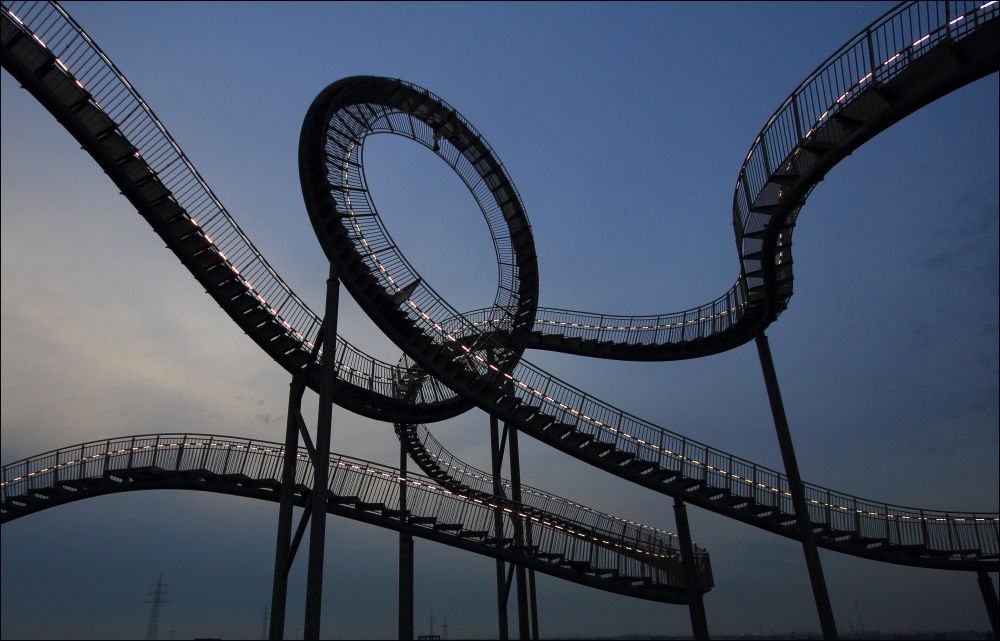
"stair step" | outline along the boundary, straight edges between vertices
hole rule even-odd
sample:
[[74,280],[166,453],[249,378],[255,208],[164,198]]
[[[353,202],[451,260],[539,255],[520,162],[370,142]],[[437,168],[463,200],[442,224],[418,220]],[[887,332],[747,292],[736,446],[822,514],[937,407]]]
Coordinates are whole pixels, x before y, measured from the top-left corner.
[[528,418],[539,412],[539,408],[528,405],[522,405],[513,412],[515,418],[521,421],[527,421]]
[[655,464],[641,459],[635,459],[626,465],[625,464],[625,469],[632,472],[636,472],[641,474],[655,467]]
[[864,124],[864,121],[859,119],[848,116],[842,113],[834,115],[832,119],[850,131],[854,131]]
[[577,431],[574,431],[566,436],[562,440],[572,446],[579,446],[584,443],[588,442],[594,438],[592,435]]
[[431,525],[437,523],[437,517],[429,517],[411,516],[408,520],[409,524],[426,525]]
[[613,448],[613,444],[598,440],[594,440],[588,444],[582,449],[590,454],[599,456]]
[[796,182],[802,176],[797,174],[776,174],[768,177],[768,182],[775,183],[784,187],[790,186]]
[[548,434],[558,438],[563,436],[569,432],[575,431],[575,427],[566,423],[554,422],[544,430]]
[[766,517],[768,520],[782,525],[787,523],[794,522],[798,519],[794,514],[790,514],[779,511],[776,511]]
[[692,488],[696,488],[704,484],[702,481],[694,479],[679,476],[668,484],[673,488],[689,491]]
[[613,450],[601,457],[604,460],[616,465],[620,465],[625,461],[634,458],[632,454],[619,450]]
[[679,472],[665,468],[661,468],[650,472],[645,476],[656,481],[668,481],[679,475]]
[[534,428],[544,430],[556,419],[553,417],[542,413],[538,413],[527,421],[529,425]]
[[460,524],[434,523],[433,528],[436,531],[447,531],[460,532],[463,530],[463,526]]
[[502,411],[507,412],[511,412],[521,404],[521,400],[516,397],[512,396],[508,396],[504,398],[504,399],[497,403],[497,405]]
[[801,148],[812,153],[820,156],[824,154],[835,144],[833,141],[825,140],[820,140],[814,136],[807,139],[801,144]]
[[749,505],[741,508],[740,507],[740,511],[748,512],[755,515],[762,515],[776,511],[774,507],[768,506],[753,503]]

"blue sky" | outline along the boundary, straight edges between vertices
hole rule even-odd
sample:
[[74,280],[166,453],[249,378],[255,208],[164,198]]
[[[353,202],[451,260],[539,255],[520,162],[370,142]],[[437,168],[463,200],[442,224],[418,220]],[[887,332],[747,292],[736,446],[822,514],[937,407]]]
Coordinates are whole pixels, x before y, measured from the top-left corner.
[[[739,271],[731,224],[732,186],[753,139],[783,98],[828,55],[891,6],[887,3],[731,4],[115,4],[66,2],[66,8],[131,80],[270,263],[313,308],[320,310],[326,269],[300,199],[296,155],[301,120],[314,96],[331,81],[358,73],[399,77],[429,88],[453,105],[488,138],[519,188],[536,236],[544,306],[613,313],[659,313],[697,306],[726,291]],[[769,334],[804,480],[879,501],[942,510],[998,511],[998,88],[996,74],[932,104],[873,140],[831,172],[803,209],[795,236],[796,295]],[[287,376],[229,322],[68,134],[4,72],[2,78],[0,369],[0,456],[4,462],[87,440],[137,433],[191,431],[281,440]],[[0,633],[4,637],[134,637],[145,629],[145,588],[162,571],[173,593],[161,616],[161,631],[182,637],[259,635],[259,614],[268,599],[276,507],[230,497],[160,492],[98,498],[5,524],[0,552]],[[771,467],[781,466],[755,350],[749,345],[720,356],[680,363],[613,363],[535,352],[527,358],[587,392],[674,431]],[[459,310],[492,301],[497,272],[488,233],[471,197],[444,165],[403,139],[372,139],[365,163],[373,194],[391,233],[416,269]],[[693,536],[711,552],[717,587],[705,599],[714,633],[818,629],[799,545],[692,507]],[[988,622],[972,576],[878,564],[823,552],[837,622],[847,627],[857,598],[868,629],[984,629]],[[395,534],[336,519],[329,523],[324,635],[377,638],[395,632]],[[540,623],[543,636],[690,633],[684,608],[639,602],[540,577]],[[492,561],[418,541],[416,620],[448,614],[452,636],[494,636]],[[673,531],[671,500],[615,479],[533,441],[522,438],[523,481],[617,515]],[[336,410],[333,450],[392,465],[399,449],[390,427]],[[474,411],[431,429],[451,451],[484,469],[488,464],[487,417]],[[383,359],[394,360],[399,352],[344,295],[340,333]],[[304,573],[293,571],[288,635],[301,617]]]

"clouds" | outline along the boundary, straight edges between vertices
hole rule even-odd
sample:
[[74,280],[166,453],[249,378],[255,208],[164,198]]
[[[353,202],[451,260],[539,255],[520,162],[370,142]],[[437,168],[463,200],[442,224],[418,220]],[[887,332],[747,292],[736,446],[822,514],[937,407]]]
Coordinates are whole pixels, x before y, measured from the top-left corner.
[[[732,184],[752,139],[782,98],[827,55],[883,10],[883,5],[596,6],[565,11],[554,5],[416,7],[364,5],[198,6],[198,21],[183,6],[67,4],[67,8],[123,69],[269,261],[314,310],[321,308],[326,269],[301,204],[295,152],[301,118],[317,90],[341,76],[375,72],[419,82],[458,107],[497,149],[525,201],[539,248],[542,305],[622,313],[657,313],[703,303],[730,287],[738,270],[731,229]],[[796,229],[796,296],[769,334],[805,479],[876,499],[940,509],[997,509],[997,89],[995,75],[935,103],[874,140],[835,169],[811,196]],[[287,404],[288,377],[235,328],[65,132],[4,73],[0,292],[3,462],[83,440],[143,432],[196,431],[281,440]],[[2,635],[135,635],[148,614],[141,595],[160,570],[172,585],[175,621],[190,621],[190,635],[256,634],[268,590],[274,519],[273,506],[199,494],[146,493],[67,506],[3,527]],[[766,465],[780,465],[756,356],[751,347],[695,362],[654,364],[589,361],[545,353],[528,356],[570,383],[649,420]],[[413,156],[371,159],[376,202],[387,207],[390,232],[457,305],[493,295],[493,266],[478,262],[486,233],[455,179]],[[692,508],[693,536],[711,550],[718,586],[706,599],[713,630],[751,631],[765,612],[774,630],[816,628],[807,581],[796,544]],[[868,627],[983,627],[973,579],[823,555],[837,611],[857,597],[884,617]],[[392,634],[395,539],[390,532],[332,521],[328,624],[344,635]],[[455,635],[494,635],[490,562],[429,544],[418,543],[418,617],[448,614]],[[523,438],[524,481],[607,512],[673,530],[668,501]],[[687,633],[686,612],[543,580],[542,634],[620,634],[622,618],[635,622],[635,633]],[[333,450],[394,465],[399,455],[392,428],[336,410]],[[450,450],[480,468],[487,467],[485,416],[472,412],[431,429]],[[389,361],[399,353],[343,295],[342,334]],[[81,604],[75,629],[36,609],[53,602]],[[303,414],[312,424],[316,399],[310,394]],[[291,611],[300,617],[301,594],[294,593]]]

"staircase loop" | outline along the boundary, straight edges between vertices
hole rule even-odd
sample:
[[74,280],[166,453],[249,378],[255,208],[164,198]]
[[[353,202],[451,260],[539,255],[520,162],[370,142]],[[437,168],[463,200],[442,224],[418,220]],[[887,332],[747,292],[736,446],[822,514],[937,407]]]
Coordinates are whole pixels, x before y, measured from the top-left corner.
[[[740,269],[732,289],[696,309],[653,316],[616,316],[538,307],[539,276],[530,222],[509,174],[481,134],[450,105],[432,93],[401,79],[349,77],[328,86],[311,105],[301,129],[299,162],[303,196],[317,237],[328,258],[338,263],[345,287],[387,336],[405,353],[396,365],[375,360],[339,337],[333,354],[338,374],[335,402],[351,411],[396,425],[399,435],[419,434],[408,446],[418,464],[431,466],[433,441],[413,426],[448,419],[477,406],[539,440],[592,465],[650,489],[789,538],[799,538],[785,475],[700,443],[611,406],[532,365],[522,357],[528,347],[617,360],[678,360],[720,353],[751,341],[786,309],[793,290],[792,234],[804,201],[829,170],[874,136],[936,99],[1000,68],[998,2],[903,2],[865,28],[817,68],[779,107],[754,141],[736,181],[732,214]],[[255,343],[292,375],[310,363],[321,320],[294,294],[236,224],[157,117],[112,62],[59,5],[52,2],[5,2],[0,17],[0,50],[3,66],[76,138],[218,304]],[[472,192],[490,229],[501,270],[493,307],[463,314],[448,305],[405,259],[383,225],[365,183],[363,150],[366,137],[380,133],[401,135],[423,145],[450,165]],[[866,500],[805,483],[810,514],[820,547],[876,560],[925,567],[993,571],[1000,570],[999,515],[922,510]],[[461,486],[471,482],[459,462],[442,467],[426,472]],[[316,390],[318,367],[307,381]]]

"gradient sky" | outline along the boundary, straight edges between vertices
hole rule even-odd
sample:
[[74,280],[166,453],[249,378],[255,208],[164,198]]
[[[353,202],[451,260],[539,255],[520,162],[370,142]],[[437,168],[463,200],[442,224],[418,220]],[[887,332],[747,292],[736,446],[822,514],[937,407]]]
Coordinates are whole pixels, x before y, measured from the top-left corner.
[[[890,3],[750,4],[114,4],[65,2],[65,6],[139,90],[266,258],[313,309],[321,309],[326,268],[300,199],[296,155],[300,122],[315,94],[341,76],[393,75],[429,88],[452,104],[489,139],[522,194],[536,236],[543,305],[609,313],[658,313],[690,308],[723,294],[739,274],[731,222],[732,186],[755,135],[787,94],[839,46],[890,7]],[[1000,511],[998,448],[998,82],[995,74],[932,104],[867,144],[830,173],[803,209],[795,237],[796,295],[769,335],[804,480],[879,501],[951,511]],[[140,433],[192,431],[281,440],[288,376],[230,322],[64,129],[3,72],[0,343],[2,384],[0,457],[4,463],[82,441]],[[133,638],[143,633],[150,612],[144,594],[161,571],[173,594],[161,612],[161,636],[257,637],[270,590],[276,505],[216,495],[165,491],[96,497],[4,525],[0,550],[0,634],[5,638]],[[678,363],[617,363],[535,352],[526,357],[577,387],[655,423],[778,470],[780,459],[755,349],[748,345],[722,355]],[[472,198],[446,166],[406,140],[380,136],[368,143],[366,167],[373,194],[394,238],[426,280],[460,310],[491,304],[497,277],[492,243]],[[712,633],[819,629],[799,544],[691,507],[692,535],[710,550],[717,585],[705,601]],[[891,566],[821,551],[838,625],[858,627],[855,599],[868,629],[985,629],[989,623],[973,575]],[[329,523],[323,635],[330,637],[395,637],[396,534],[334,517]],[[451,638],[496,636],[493,560],[418,540],[415,605],[418,634],[431,614],[449,616]],[[690,634],[686,608],[641,602],[539,576],[541,635]],[[527,438],[522,440],[523,482],[623,517],[674,531],[670,498],[630,485]],[[332,450],[389,464],[399,461],[392,428],[336,409]],[[448,448],[481,469],[488,467],[488,417],[475,410],[431,429]],[[339,328],[347,339],[389,361],[399,353],[345,294]],[[288,636],[301,624],[305,577],[301,558],[291,575]],[[307,422],[315,418],[315,396],[309,393]]]

